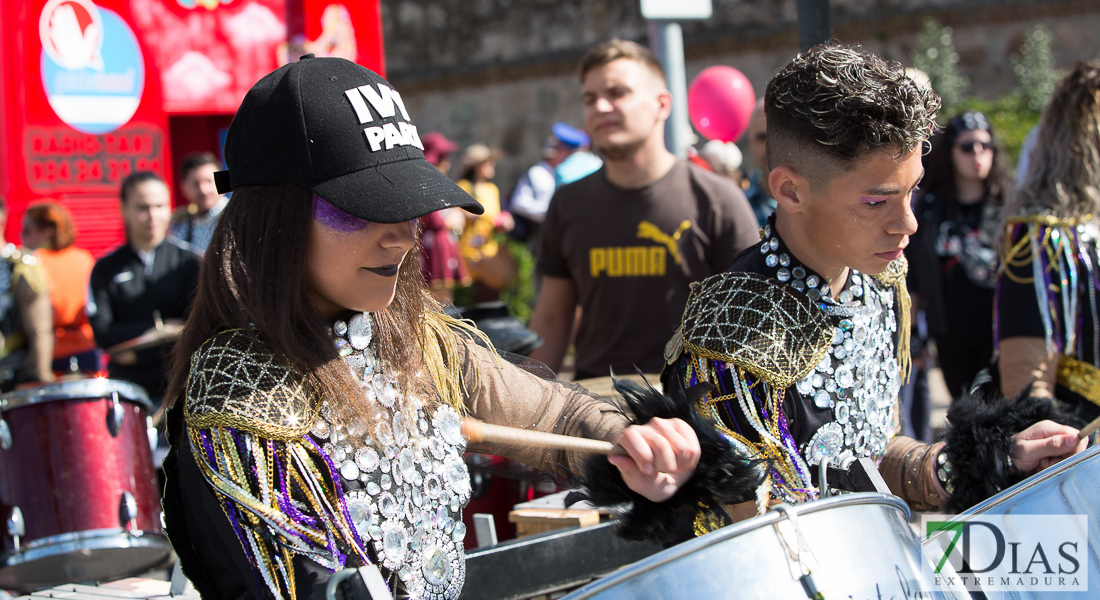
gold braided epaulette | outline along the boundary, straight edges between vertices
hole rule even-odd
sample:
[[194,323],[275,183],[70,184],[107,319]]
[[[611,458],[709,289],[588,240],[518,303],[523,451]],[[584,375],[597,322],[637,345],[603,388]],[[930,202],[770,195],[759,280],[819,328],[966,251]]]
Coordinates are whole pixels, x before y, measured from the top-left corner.
[[185,413],[188,426],[192,428],[231,427],[277,441],[285,441],[300,438],[310,430],[319,410],[319,405],[300,374],[277,362],[271,352],[260,342],[238,329],[218,333],[203,344],[192,356],[185,398]]
[[1093,220],[1094,215],[1090,214],[1080,217],[1061,217],[1049,214],[1036,213],[1012,216],[1006,219],[1005,222],[1006,227],[1017,224],[1028,223],[1033,223],[1048,227],[1069,228],[1073,228],[1081,224]]
[[698,357],[720,360],[740,367],[776,388],[786,388],[805,377],[820,363],[830,348],[832,328],[827,316],[807,296],[758,273],[741,272],[719,274],[693,284],[683,317],[680,333],[685,351]]

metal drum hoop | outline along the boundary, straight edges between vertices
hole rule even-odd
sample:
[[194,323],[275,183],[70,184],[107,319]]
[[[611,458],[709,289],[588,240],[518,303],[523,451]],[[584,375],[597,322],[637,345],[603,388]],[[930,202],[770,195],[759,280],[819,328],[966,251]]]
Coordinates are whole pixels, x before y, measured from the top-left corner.
[[[568,600],[583,600],[590,598],[633,578],[639,574],[650,571],[708,547],[721,543],[750,531],[773,525],[789,518],[785,511],[771,510],[765,514],[718,530],[681,544],[633,564],[629,567],[581,588],[568,596]],[[799,517],[834,508],[871,504],[884,505],[898,509],[907,522],[911,516],[909,506],[897,496],[877,493],[853,493],[828,498],[811,503],[791,506],[786,511]]]
[[166,537],[153,533],[133,534],[120,528],[104,528],[63,534],[28,542],[19,551],[9,551],[0,557],[0,566],[9,567],[39,560],[43,558],[87,550],[138,548],[160,549],[167,550],[171,547]]
[[24,406],[60,400],[81,399],[102,399],[111,398],[113,393],[117,393],[120,399],[141,405],[150,414],[155,410],[146,391],[138,385],[128,382],[103,378],[92,378],[52,383],[33,388],[11,392],[0,396],[0,412]]
[[1091,447],[1080,453],[1062,461],[1028,478],[959,514],[951,521],[956,521],[967,516],[985,513],[999,505],[1006,503],[1025,491],[1041,486],[1050,480],[1061,476],[1081,463],[1094,458],[1096,454],[1100,452],[1100,444]]

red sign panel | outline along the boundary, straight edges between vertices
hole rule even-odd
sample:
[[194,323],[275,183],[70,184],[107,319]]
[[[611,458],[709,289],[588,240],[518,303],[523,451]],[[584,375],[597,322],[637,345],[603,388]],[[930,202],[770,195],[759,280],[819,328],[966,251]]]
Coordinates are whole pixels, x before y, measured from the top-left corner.
[[82,134],[65,127],[47,129],[28,128],[26,135],[27,179],[32,191],[43,194],[54,194],[77,191],[86,192],[117,192],[122,180],[131,173],[137,171],[163,172],[163,135],[155,129],[138,125],[124,127],[110,134],[98,135]]

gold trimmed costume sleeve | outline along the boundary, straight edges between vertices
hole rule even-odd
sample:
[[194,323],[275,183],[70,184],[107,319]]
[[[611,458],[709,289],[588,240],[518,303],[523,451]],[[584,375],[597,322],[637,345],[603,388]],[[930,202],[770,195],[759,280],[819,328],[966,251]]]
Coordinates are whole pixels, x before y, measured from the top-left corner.
[[315,402],[295,372],[280,367],[258,342],[238,330],[218,334],[193,354],[185,401],[185,417],[190,451],[242,546],[259,586],[276,598],[297,599],[293,558],[298,554],[334,571],[350,560],[361,565],[369,563],[365,542],[359,535],[348,512],[335,464],[307,433],[316,417]]

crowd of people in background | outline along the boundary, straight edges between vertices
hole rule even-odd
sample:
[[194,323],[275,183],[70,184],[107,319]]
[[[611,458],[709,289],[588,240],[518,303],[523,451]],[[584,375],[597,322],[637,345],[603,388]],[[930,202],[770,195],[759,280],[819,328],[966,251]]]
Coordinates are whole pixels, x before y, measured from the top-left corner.
[[[599,46],[579,69],[583,128],[554,122],[542,145],[540,157],[505,194],[494,182],[500,151],[481,142],[462,147],[438,131],[423,135],[424,157],[485,207],[481,216],[450,208],[420,219],[423,274],[437,300],[456,303],[456,290],[467,290],[462,303],[495,301],[523,267],[504,240],[517,240],[534,258],[533,286],[538,293],[528,327],[544,341],[531,355],[558,372],[572,355],[572,377],[580,379],[632,372],[660,373],[665,341],[679,325],[691,284],[726,269],[742,249],[753,245],[776,206],[768,183],[767,124],[761,98],[742,139],[746,155],[733,143],[703,140],[682,160],[666,150],[663,129],[672,105],[660,63],[641,45],[617,40]],[[1097,65],[1084,62],[1063,81],[1028,142],[1015,178],[1001,140],[986,114],[971,112],[948,116],[923,157],[924,177],[911,202],[919,226],[905,251],[909,263],[908,286],[913,300],[912,377],[901,393],[908,434],[931,440],[928,371],[938,364],[953,399],[967,394],[983,370],[1004,393],[1059,393],[1067,360],[1090,365],[1098,359],[1095,289],[1096,268],[1097,138],[1080,124],[1096,128]],[[7,389],[68,374],[101,372],[144,386],[154,398],[164,392],[166,348],[186,318],[202,255],[230,197],[218,194],[213,174],[223,166],[216,155],[202,151],[182,158],[177,202],[163,180],[153,173],[133,173],[122,184],[119,195],[126,242],[98,260],[79,246],[79,234],[65,205],[49,198],[31,204],[23,216],[20,247],[0,238],[0,385]],[[1036,292],[1034,262],[1041,259],[1044,270],[1065,269],[1066,278]],[[167,341],[127,351],[125,344],[159,334]],[[1045,243],[1054,255],[1073,259],[1040,257]]]

